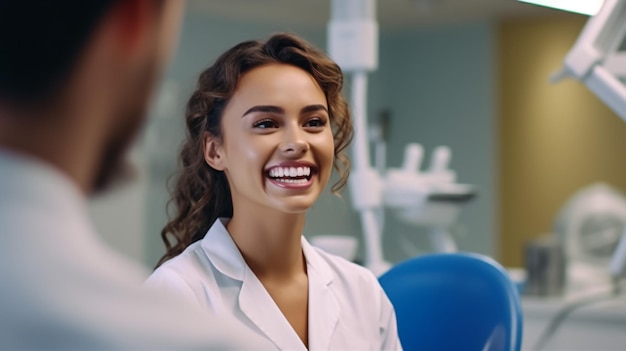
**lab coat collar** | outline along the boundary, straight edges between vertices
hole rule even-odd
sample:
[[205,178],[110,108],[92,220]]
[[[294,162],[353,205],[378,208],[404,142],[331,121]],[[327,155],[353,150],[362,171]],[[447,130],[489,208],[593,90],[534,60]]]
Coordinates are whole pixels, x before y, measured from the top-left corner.
[[308,242],[304,236],[302,236],[301,241],[303,252],[307,262],[307,266],[308,270],[314,269],[319,275],[319,277],[325,285],[330,285],[334,279],[334,275],[333,271],[328,264],[320,255],[314,247],[310,244]]
[[244,281],[247,266],[240,252],[226,228],[229,218],[219,218],[214,223],[201,241],[201,246],[216,269],[226,276],[239,281]]
[[[222,274],[242,282],[238,300],[241,310],[279,349],[288,350],[304,350],[305,346],[262,284],[247,265],[226,228],[229,218],[220,218],[214,223],[200,244],[213,264]],[[340,307],[331,288],[334,277],[333,270],[303,236],[301,240],[304,255],[307,262],[307,269],[309,284],[309,350],[325,350],[329,349],[332,337],[339,319]]]
[[241,310],[248,318],[252,322],[262,331],[265,336],[275,344],[278,349],[283,350],[306,350],[305,346],[278,307],[270,295],[257,277],[248,269],[239,294],[238,300]]
[[326,261],[321,256],[317,249],[311,246],[306,239],[302,236],[302,243],[303,251],[307,261],[307,270],[309,282],[309,350],[327,350],[331,349],[331,341],[338,322],[341,310],[332,288],[332,284],[335,277],[334,272]]
[[[202,240],[201,245],[203,249],[215,267],[223,274],[237,280],[244,281],[247,266],[240,252],[226,228],[230,218],[220,218],[215,221]],[[333,271],[320,255],[314,247],[310,245],[304,236],[301,237],[301,243],[308,269],[314,269],[318,274],[324,284],[329,285],[333,281],[334,275]]]
[[[331,343],[340,315],[340,307],[332,289],[334,274],[331,268],[314,248],[302,237],[302,246],[307,265],[307,272],[309,285],[308,292],[309,296],[308,307],[309,350],[331,350]],[[282,313],[267,291],[251,270],[246,268],[239,298],[239,303],[242,311],[280,350],[306,350],[305,346]]]
[[238,297],[239,306],[244,315],[270,340],[281,350],[305,350],[306,348],[258,278],[247,265],[240,252],[226,228],[229,218],[219,218],[211,227],[201,242],[202,247],[217,270],[224,275],[241,282],[241,286]]

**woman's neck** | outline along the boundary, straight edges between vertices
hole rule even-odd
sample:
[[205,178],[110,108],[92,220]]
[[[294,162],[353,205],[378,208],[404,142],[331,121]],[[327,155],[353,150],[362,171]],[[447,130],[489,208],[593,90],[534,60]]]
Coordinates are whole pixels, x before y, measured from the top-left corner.
[[228,230],[248,265],[259,278],[263,277],[271,279],[290,279],[299,274],[306,272],[306,266],[302,251],[301,236],[305,221],[305,213],[289,214],[264,210],[234,209],[234,214],[227,226]]

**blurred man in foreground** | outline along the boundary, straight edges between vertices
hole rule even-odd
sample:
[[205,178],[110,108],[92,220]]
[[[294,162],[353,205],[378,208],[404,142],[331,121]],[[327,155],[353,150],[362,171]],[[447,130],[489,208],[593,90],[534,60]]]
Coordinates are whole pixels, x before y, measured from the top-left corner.
[[152,90],[175,47],[184,5],[184,0],[0,0],[0,282],[0,349],[116,349],[222,349],[247,345],[235,345],[233,340],[246,340],[246,335],[229,327],[227,322],[205,320],[186,306],[162,296],[149,295],[140,287],[147,273],[138,265],[125,259],[102,244],[87,216],[88,195],[104,189],[124,171],[123,155],[144,121]]

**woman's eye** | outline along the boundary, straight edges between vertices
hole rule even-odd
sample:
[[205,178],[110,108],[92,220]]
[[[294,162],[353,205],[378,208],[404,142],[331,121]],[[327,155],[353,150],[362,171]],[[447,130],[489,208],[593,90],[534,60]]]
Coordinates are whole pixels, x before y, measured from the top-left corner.
[[277,123],[275,121],[267,119],[263,120],[261,120],[259,121],[254,123],[253,126],[255,128],[264,129],[275,128],[277,127]]
[[314,128],[318,127],[322,127],[326,125],[326,121],[320,118],[315,118],[308,120],[306,124],[304,125],[307,127],[312,127]]

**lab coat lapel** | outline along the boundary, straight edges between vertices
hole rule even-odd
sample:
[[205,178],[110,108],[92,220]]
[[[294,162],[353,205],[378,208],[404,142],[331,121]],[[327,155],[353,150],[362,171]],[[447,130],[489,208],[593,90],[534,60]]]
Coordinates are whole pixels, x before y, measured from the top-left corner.
[[241,310],[280,350],[306,350],[305,346],[300,339],[269,294],[263,285],[249,268],[247,268],[239,296],[239,302]]
[[309,350],[327,350],[332,349],[331,345],[332,337],[336,329],[340,314],[340,306],[335,297],[332,287],[334,275],[331,269],[325,261],[321,258],[317,252],[303,237],[302,244],[307,261],[309,284]]
[[229,219],[219,218],[207,233],[202,242],[203,247],[214,266],[224,275],[242,282],[238,297],[239,306],[243,314],[255,325],[281,350],[305,350],[306,348],[265,288],[248,266],[236,246],[226,228]]

